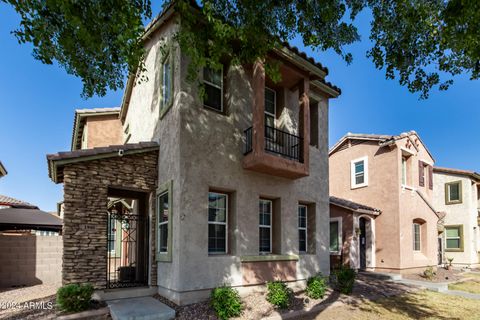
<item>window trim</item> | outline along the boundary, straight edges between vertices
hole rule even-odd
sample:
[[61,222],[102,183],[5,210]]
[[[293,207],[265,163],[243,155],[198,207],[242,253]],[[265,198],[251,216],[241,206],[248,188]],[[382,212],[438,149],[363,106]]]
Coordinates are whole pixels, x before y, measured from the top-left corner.
[[[330,230],[330,224],[333,222],[337,222],[338,224],[338,236],[337,234],[338,242],[338,251],[334,251],[330,250],[330,240],[329,243],[329,249],[330,255],[341,255],[341,254],[343,250],[343,241],[342,243],[343,235],[343,231],[342,227],[343,221],[342,217],[332,217],[334,218],[330,218],[329,225],[329,232]],[[330,231],[329,234],[330,236]]]
[[298,211],[297,216],[297,225],[299,218],[300,210],[298,210],[301,207],[305,208],[305,227],[300,227],[299,225],[297,226],[299,231],[302,230],[306,231],[305,232],[305,251],[301,251],[300,248],[300,238],[298,242],[298,247],[299,253],[305,254],[308,253],[308,206],[304,204],[299,204],[298,207],[297,211]]
[[[445,183],[445,203],[446,205],[459,204],[463,203],[463,195],[462,184],[462,180],[456,180],[458,181],[453,181]],[[449,187],[454,184],[458,184],[459,186],[459,200],[450,200],[450,189]]]
[[[224,81],[223,77],[224,71],[224,67],[222,64],[220,70],[213,69],[208,67],[204,67],[202,70],[202,82],[216,88],[221,90],[221,101],[220,106],[221,104],[221,110],[219,110],[213,107],[209,106],[205,104],[205,100],[202,98],[203,107],[213,111],[218,112],[223,114],[224,112]],[[221,85],[219,86],[207,80],[205,80],[204,73],[204,68],[208,68],[215,71],[219,71],[221,75],[220,80],[221,78]]]
[[[459,224],[457,225],[446,225],[444,226],[445,230],[445,242],[444,244],[445,248],[445,252],[464,252],[464,235],[463,230],[464,226],[463,224]],[[459,232],[459,238],[458,236],[459,242],[459,248],[448,248],[447,245],[447,240],[450,239],[456,239],[458,238],[447,237],[447,229],[450,228],[457,228]]]
[[[413,251],[416,252],[421,252],[422,250],[422,230],[421,232],[422,226],[423,225],[417,222],[413,222],[412,227],[412,231]],[[415,229],[416,226],[418,226],[418,235],[419,233],[418,248],[419,248],[417,251],[415,244],[416,244]]]
[[[168,49],[163,52],[164,56],[162,57],[161,64],[160,73],[161,73],[160,77],[161,81],[160,89],[159,118],[162,119],[166,114],[173,104],[173,99],[175,90],[174,79],[174,58],[173,60],[174,52],[173,47],[170,46]],[[164,101],[164,65],[167,60],[169,60],[170,66],[171,93],[170,97],[169,97],[168,101]]]
[[[271,203],[270,204],[270,225],[264,225],[259,223],[259,238],[260,236],[260,228],[269,228],[270,230],[270,234],[269,232],[270,237],[270,241],[269,245],[270,249],[269,251],[260,251],[260,244],[259,247],[259,254],[261,255],[272,254],[272,244],[273,246],[272,240],[272,236],[273,230],[272,226],[273,222],[273,200],[261,198],[259,199],[259,203],[263,201]],[[257,213],[260,214],[260,212]]]
[[[364,187],[368,186],[369,181],[368,180],[368,176],[369,172],[368,167],[368,155],[357,159],[351,160],[351,189],[355,189]],[[356,184],[356,179],[355,164],[364,161],[364,172],[363,170],[364,177],[364,182],[360,184]]]
[[[172,222],[173,214],[173,203],[172,201],[173,197],[172,193],[173,185],[173,180],[171,180],[158,187],[155,200],[156,206],[156,218],[155,222],[156,230],[155,228],[156,236],[155,242],[156,246],[155,250],[156,254],[156,262],[172,262],[172,238],[173,240],[172,233],[173,220]],[[168,193],[168,202],[169,206],[168,219],[168,224],[167,231],[168,229],[167,244],[167,252],[160,252],[160,235],[159,202],[159,198],[166,193]]]
[[[213,191],[209,191],[208,194],[213,194],[222,195],[226,196],[225,211],[225,222],[219,222],[209,221],[208,210],[207,213],[207,225],[213,224],[220,225],[225,225],[225,251],[223,252],[210,252],[209,250],[208,241],[207,243],[207,247],[208,255],[210,256],[223,255],[227,255],[229,252],[229,244],[228,240],[229,234],[228,230],[229,202],[229,195],[230,194],[221,192]],[[207,231],[207,239],[208,237],[208,229]],[[207,208],[209,209],[209,207],[207,204]]]

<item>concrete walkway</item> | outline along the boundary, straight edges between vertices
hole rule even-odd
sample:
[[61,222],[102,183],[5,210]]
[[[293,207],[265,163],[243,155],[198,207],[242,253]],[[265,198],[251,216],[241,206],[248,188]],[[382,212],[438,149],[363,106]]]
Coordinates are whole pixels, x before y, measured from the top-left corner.
[[445,293],[448,289],[448,284],[450,283],[442,282],[433,282],[414,280],[401,278],[401,279],[394,281],[407,285],[411,285],[426,289],[432,291]]
[[444,292],[446,294],[458,296],[467,298],[471,299],[480,300],[480,294],[475,294],[463,291],[455,290],[446,290],[448,291]]
[[141,297],[137,298],[131,298],[106,301],[110,309],[110,313],[113,320],[170,320],[175,318],[175,310],[160,302],[152,297]]

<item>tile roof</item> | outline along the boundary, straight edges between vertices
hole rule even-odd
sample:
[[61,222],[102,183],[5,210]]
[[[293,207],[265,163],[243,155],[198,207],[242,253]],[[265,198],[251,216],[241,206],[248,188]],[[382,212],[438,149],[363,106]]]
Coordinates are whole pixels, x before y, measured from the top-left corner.
[[121,156],[129,154],[153,151],[158,150],[159,146],[157,142],[150,141],[152,142],[146,142],[132,143],[121,145],[112,145],[104,147],[99,147],[88,149],[84,149],[65,152],[61,152],[53,154],[48,154],[47,158],[49,170],[49,176],[54,182],[58,183],[63,181],[63,169],[64,165],[73,162],[79,162],[97,159]]
[[71,149],[73,150],[80,149],[82,135],[83,133],[83,124],[82,120],[86,117],[107,115],[118,114],[120,113],[120,107],[113,107],[109,108],[103,108],[81,109],[76,109],[74,118],[72,134]]
[[439,167],[435,166],[433,169],[434,172],[444,173],[458,175],[467,176],[479,182],[480,182],[480,173],[474,171],[458,169]]
[[0,206],[8,206],[18,208],[37,208],[38,210],[38,207],[34,205],[24,201],[13,198],[8,196],[2,195],[0,195]]
[[380,214],[382,210],[368,206],[349,200],[333,196],[330,196],[330,204],[336,205],[342,207],[350,209],[354,211],[361,210],[371,211],[373,215],[374,214]]

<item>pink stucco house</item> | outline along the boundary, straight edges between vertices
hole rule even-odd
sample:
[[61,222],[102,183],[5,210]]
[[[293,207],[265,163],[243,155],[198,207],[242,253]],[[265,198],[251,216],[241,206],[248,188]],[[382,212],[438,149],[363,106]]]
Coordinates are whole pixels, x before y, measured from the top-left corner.
[[[385,272],[404,273],[413,272],[438,264],[438,250],[439,238],[438,225],[440,214],[432,207],[433,187],[433,171],[434,159],[416,132],[412,131],[395,136],[366,134],[348,134],[341,138],[329,151],[330,195],[374,208],[382,214],[355,213],[351,222],[341,224],[349,228],[341,228],[342,232],[351,235],[352,240],[348,242],[350,258],[349,264],[354,268]],[[331,213],[331,219],[344,220],[352,218],[346,212],[343,216],[337,213],[334,218]]]

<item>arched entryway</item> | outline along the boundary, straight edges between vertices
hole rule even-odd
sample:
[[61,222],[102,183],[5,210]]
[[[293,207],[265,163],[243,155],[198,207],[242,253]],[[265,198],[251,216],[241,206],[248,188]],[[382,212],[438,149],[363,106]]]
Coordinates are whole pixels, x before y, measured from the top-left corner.
[[375,231],[374,226],[375,220],[369,216],[363,215],[358,218],[358,226],[357,230],[358,238],[358,249],[359,255],[358,268],[362,270],[366,270],[375,268]]

